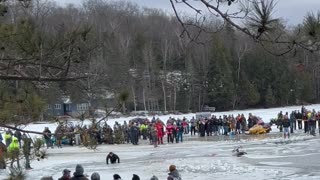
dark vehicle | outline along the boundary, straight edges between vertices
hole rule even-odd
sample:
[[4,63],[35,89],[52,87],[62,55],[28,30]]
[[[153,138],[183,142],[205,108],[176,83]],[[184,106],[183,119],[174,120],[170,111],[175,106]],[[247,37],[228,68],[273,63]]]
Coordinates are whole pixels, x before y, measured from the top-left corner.
[[150,121],[145,118],[133,118],[135,119],[131,119],[130,122],[139,123],[137,124],[142,124],[146,121],[148,121],[148,122]]

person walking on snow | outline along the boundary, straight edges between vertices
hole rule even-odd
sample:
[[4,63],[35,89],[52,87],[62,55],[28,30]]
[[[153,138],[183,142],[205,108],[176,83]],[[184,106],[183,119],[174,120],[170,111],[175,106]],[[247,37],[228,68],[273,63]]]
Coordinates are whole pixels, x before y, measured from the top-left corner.
[[170,124],[172,123],[168,123],[167,127],[166,128],[167,135],[167,139],[168,145],[170,142],[173,143],[173,129],[174,127]]
[[191,136],[194,135],[195,135],[196,127],[196,121],[193,116],[191,120],[190,119],[191,129]]
[[282,122],[282,126],[284,130],[284,138],[289,138],[290,136],[289,128],[290,126],[290,121],[287,115],[286,114],[283,118]]
[[17,138],[13,136],[12,138],[12,142],[10,144],[8,148],[9,155],[11,160],[10,167],[13,168],[13,164],[16,159],[17,163],[17,167],[20,168],[19,157],[19,143]]
[[30,156],[32,139],[26,136],[25,132],[22,139],[23,141],[23,147],[22,145],[23,152],[25,159],[26,163],[25,161],[25,168],[28,170],[32,169],[30,165]]
[[9,130],[5,132],[4,137],[5,143],[7,148],[8,148],[12,141],[12,135]]
[[156,124],[157,131],[158,135],[157,133],[158,139],[158,144],[163,144],[163,135],[164,137],[163,129],[163,125],[161,121],[159,119]]
[[45,130],[43,131],[44,135],[44,138],[48,149],[49,147],[53,148],[52,141],[51,143],[51,138],[52,134],[48,127],[45,127]]
[[181,122],[178,122],[177,127],[177,131],[176,129],[177,133],[176,143],[178,143],[180,142],[178,141],[183,142],[183,134],[184,130],[182,125]]

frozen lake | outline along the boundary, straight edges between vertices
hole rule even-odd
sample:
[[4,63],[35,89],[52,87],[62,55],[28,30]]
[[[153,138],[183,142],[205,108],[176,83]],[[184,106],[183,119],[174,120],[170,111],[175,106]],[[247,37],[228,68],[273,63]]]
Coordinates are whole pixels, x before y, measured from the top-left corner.
[[[138,174],[144,180],[149,179],[152,175],[156,175],[160,179],[166,179],[168,165],[175,164],[179,170],[184,180],[201,180],[224,179],[230,180],[239,179],[296,179],[301,180],[320,179],[320,166],[319,162],[320,148],[320,141],[319,137],[308,136],[300,132],[293,135],[288,141],[281,138],[279,133],[275,133],[271,136],[255,136],[253,139],[248,136],[244,137],[239,141],[198,141],[198,138],[191,139],[181,144],[177,144],[161,145],[158,149],[146,144],[136,146],[130,145],[101,145],[95,152],[84,148],[76,147],[65,147],[61,149],[49,149],[49,158],[41,161],[33,161],[31,165],[34,169],[28,172],[28,179],[32,180],[39,179],[43,176],[47,175],[51,175],[56,179],[60,177],[63,169],[67,168],[74,171],[76,164],[79,163],[83,165],[87,174],[90,175],[94,172],[98,172],[101,176],[103,180],[112,180],[113,173],[118,173],[124,179],[131,179],[133,174]],[[106,165],[105,160],[106,154],[111,151],[121,156],[121,164],[110,165]],[[248,154],[240,158],[233,156],[231,152],[234,147],[240,145]],[[5,175],[4,171],[0,172],[0,179],[4,179]]]
[[[301,180],[320,179],[320,165],[319,161],[320,151],[320,139],[318,134],[314,137],[306,135],[301,131],[296,133],[288,140],[284,140],[278,130],[273,128],[272,134],[257,136],[243,136],[234,141],[227,138],[219,137],[220,138],[212,137],[201,139],[197,137],[185,137],[186,142],[179,144],[162,145],[158,148],[148,145],[144,142],[140,145],[136,146],[130,145],[104,145],[100,146],[94,151],[79,147],[65,147],[61,149],[48,149],[49,158],[41,161],[33,161],[31,165],[34,169],[27,172],[28,176],[28,180],[35,180],[48,175],[53,176],[55,180],[60,177],[63,169],[68,168],[73,172],[77,163],[83,164],[86,173],[90,175],[94,172],[98,172],[101,176],[101,180],[112,180],[112,175],[118,173],[123,179],[127,180],[132,178],[132,174],[138,174],[142,180],[148,180],[152,175],[156,175],[160,180],[166,179],[169,165],[175,164],[180,172],[183,180],[201,180],[224,179],[228,180],[241,179],[251,180],[264,179],[294,179]],[[279,111],[290,112],[293,110],[299,110],[302,106],[278,108],[236,111],[214,113],[215,115],[244,113],[246,116],[250,112],[263,118],[266,122],[275,117]],[[105,160],[106,154],[111,151],[119,155],[122,163],[113,165],[106,165]],[[45,126],[49,126],[53,132],[56,124],[33,124],[26,127],[26,129],[42,131]],[[231,152],[234,147],[240,145],[248,154],[240,158],[232,156]],[[121,123],[125,120],[130,120],[132,118],[109,119],[110,126],[116,121]],[[320,105],[307,106],[308,109],[320,110]],[[0,170],[0,179],[4,179],[7,173],[6,171]],[[185,115],[171,115],[182,118],[184,116],[190,118],[195,114],[187,114]],[[160,116],[161,120],[166,120],[169,116]]]

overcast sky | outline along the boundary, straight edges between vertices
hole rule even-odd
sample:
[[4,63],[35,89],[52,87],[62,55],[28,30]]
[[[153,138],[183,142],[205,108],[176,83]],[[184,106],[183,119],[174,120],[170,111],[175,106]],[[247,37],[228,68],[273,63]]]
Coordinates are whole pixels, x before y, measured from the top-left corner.
[[[281,17],[288,22],[289,25],[294,25],[302,22],[303,19],[307,12],[311,11],[316,12],[320,10],[320,0],[278,0],[277,2],[276,11],[274,15],[276,17]],[[126,0],[136,3],[141,6],[145,7],[162,9],[163,10],[169,13],[173,13],[173,11],[169,0]],[[54,0],[58,2],[58,4],[73,3],[80,4],[82,0]],[[185,6],[179,4],[178,9],[178,10],[183,12],[192,13],[191,9]],[[202,6],[198,6],[199,8],[203,8]],[[192,0],[190,0],[191,3]]]

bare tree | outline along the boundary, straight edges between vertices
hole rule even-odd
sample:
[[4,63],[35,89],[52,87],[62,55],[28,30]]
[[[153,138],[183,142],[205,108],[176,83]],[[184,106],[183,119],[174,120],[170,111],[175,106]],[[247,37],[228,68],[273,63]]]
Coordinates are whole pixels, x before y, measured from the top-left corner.
[[[276,4],[274,0],[240,0],[238,1],[232,0],[169,0],[177,18],[183,28],[182,34],[187,34],[188,37],[194,40],[197,36],[190,36],[189,29],[195,27],[204,30],[205,28],[197,23],[184,22],[179,14],[176,5],[181,3],[195,11],[198,17],[204,18],[205,14],[204,12],[208,12],[221,19],[239,31],[245,34],[258,43],[269,52],[275,55],[281,56],[291,52],[294,52],[296,48],[301,48],[312,52],[320,50],[320,44],[318,38],[320,31],[319,26],[320,22],[316,15],[311,13],[306,16],[305,23],[306,28],[302,29],[296,34],[288,34],[280,29],[284,27],[279,25],[281,19],[272,17]],[[268,48],[268,44],[276,44],[281,45],[283,51],[279,52]],[[199,9],[199,4],[207,8],[205,9]],[[230,8],[226,8],[227,4]],[[275,35],[274,32],[278,32]]]

